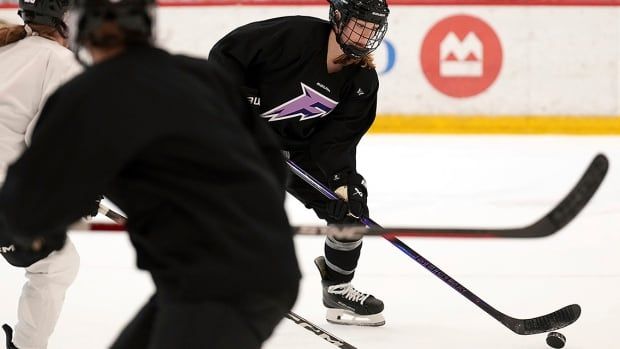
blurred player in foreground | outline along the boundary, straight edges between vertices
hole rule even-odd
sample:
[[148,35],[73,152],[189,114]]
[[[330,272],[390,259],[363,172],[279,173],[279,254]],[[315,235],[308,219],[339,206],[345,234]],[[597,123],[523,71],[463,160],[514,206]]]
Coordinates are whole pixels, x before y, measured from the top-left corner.
[[295,302],[300,277],[290,229],[283,206],[285,172],[277,144],[264,125],[251,116],[248,107],[230,82],[206,61],[170,54],[153,46],[152,39],[154,4],[153,0],[78,0],[69,19],[75,37],[71,46],[82,61],[94,63],[85,72],[62,87],[48,100],[33,136],[32,144],[9,170],[5,184],[0,193],[0,232],[13,236],[22,246],[60,246],[65,239],[67,226],[81,217],[84,208],[101,192],[128,215],[127,230],[137,253],[138,267],[151,273],[157,292],[125,328],[111,348],[133,349],[206,348],[258,348]]

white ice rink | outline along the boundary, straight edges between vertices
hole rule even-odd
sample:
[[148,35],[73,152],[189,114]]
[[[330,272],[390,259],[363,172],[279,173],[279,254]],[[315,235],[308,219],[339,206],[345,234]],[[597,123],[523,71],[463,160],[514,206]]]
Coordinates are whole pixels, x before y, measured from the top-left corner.
[[[560,331],[567,337],[566,349],[620,349],[617,337],[620,326],[620,186],[620,137],[474,136],[372,136],[365,137],[359,148],[358,169],[368,180],[371,218],[386,226],[499,227],[526,225],[539,218],[558,202],[576,182],[596,153],[604,152],[611,162],[608,176],[591,202],[571,224],[551,237],[537,240],[429,238],[404,238],[407,244],[497,309],[513,317],[528,318],[545,314],[572,303],[580,304],[583,310],[581,318],[574,324]],[[301,292],[294,311],[360,349],[408,348],[413,349],[529,349],[546,348],[545,335],[521,336],[514,334],[382,238],[366,238],[354,284],[358,289],[372,293],[385,301],[386,325],[377,329],[331,325],[324,320],[319,277],[312,263],[313,258],[322,253],[323,241],[317,237],[296,237],[296,245],[303,276]],[[134,267],[134,253],[125,234],[72,232],[71,237],[82,257],[82,266],[76,282],[70,289],[60,321],[48,349],[106,349],[118,332],[154,290],[148,276]],[[264,349],[337,348],[284,319]],[[15,322],[16,305],[24,273],[0,261],[0,322]],[[313,214],[289,197],[287,207],[292,223],[320,223]],[[214,288],[227,280],[213,280]]]

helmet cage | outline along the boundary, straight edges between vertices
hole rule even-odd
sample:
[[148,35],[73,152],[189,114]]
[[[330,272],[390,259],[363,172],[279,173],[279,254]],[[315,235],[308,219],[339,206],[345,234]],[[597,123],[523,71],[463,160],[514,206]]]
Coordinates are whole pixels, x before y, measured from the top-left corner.
[[[382,0],[378,0],[378,6],[370,6],[369,1],[359,0],[354,0],[349,3],[348,0],[332,0],[330,3],[330,20],[335,29],[336,39],[344,53],[348,56],[355,58],[360,58],[369,54],[378,48],[382,41],[387,31],[388,25],[387,19],[389,12],[387,5]],[[348,30],[344,29],[348,26]]]

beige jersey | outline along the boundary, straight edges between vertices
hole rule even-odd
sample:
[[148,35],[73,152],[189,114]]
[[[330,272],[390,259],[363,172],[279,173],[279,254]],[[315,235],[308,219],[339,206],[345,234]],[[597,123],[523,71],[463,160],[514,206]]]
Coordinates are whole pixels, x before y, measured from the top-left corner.
[[54,41],[37,36],[31,36],[0,48],[0,184],[4,181],[7,168],[22,152],[28,143],[41,110],[48,97],[61,85],[79,72],[82,68],[75,60],[71,51]]

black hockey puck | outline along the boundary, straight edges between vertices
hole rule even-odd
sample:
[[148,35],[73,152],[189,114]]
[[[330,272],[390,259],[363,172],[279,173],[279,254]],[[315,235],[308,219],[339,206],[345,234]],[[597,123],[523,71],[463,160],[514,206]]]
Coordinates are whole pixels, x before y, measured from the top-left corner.
[[563,348],[566,342],[566,340],[565,336],[558,332],[550,332],[547,337],[546,340],[547,344],[552,347],[558,349]]

